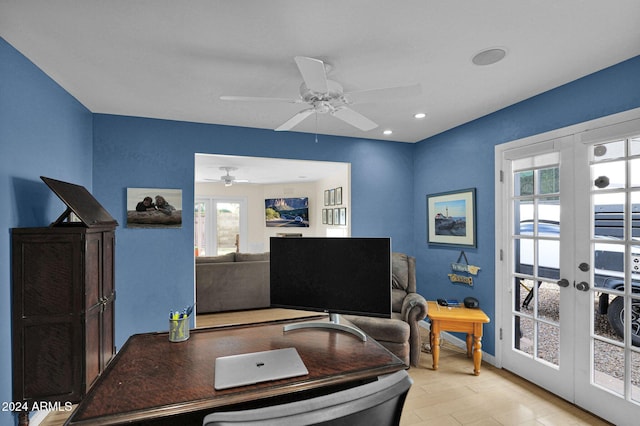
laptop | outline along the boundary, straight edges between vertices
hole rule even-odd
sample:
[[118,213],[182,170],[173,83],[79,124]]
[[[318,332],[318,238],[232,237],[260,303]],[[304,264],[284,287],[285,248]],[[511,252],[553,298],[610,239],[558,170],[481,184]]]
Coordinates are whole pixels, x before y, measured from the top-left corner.
[[300,376],[309,374],[307,369],[295,348],[287,348],[219,357],[215,359],[214,389],[219,390],[276,380]]

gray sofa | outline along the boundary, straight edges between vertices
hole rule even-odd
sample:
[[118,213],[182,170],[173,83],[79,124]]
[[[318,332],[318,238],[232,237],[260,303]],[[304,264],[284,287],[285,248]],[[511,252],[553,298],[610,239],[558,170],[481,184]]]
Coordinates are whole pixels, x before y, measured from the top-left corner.
[[270,306],[270,290],[269,253],[230,253],[225,255],[202,257],[196,257],[196,312],[199,314],[239,310],[266,308]]

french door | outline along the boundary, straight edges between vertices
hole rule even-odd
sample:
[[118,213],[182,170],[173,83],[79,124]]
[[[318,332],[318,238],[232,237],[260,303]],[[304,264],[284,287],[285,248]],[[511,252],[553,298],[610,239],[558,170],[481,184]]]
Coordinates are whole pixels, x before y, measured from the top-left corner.
[[213,256],[220,255],[241,250],[248,251],[247,244],[247,198],[196,198],[194,205],[194,246],[195,256]]
[[500,307],[500,359],[503,367],[616,424],[631,424],[640,409],[640,293],[634,292],[640,290],[640,119],[592,131],[581,132],[529,144],[498,148],[496,158],[502,178],[497,190],[497,235],[502,256],[496,268],[498,300]]

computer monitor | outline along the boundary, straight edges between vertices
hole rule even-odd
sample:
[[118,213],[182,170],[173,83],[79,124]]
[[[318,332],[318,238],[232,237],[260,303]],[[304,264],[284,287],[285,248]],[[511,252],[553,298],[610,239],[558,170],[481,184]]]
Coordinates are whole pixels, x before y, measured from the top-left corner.
[[339,314],[351,314],[387,318],[391,318],[391,238],[342,238],[318,237],[282,238],[272,237],[270,241],[270,274],[271,306],[275,307],[325,312],[329,313],[333,324],[339,323]]

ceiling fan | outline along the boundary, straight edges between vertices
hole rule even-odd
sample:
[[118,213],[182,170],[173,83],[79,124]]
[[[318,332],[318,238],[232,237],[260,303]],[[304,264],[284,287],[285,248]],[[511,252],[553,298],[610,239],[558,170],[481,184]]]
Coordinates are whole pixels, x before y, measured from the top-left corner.
[[283,131],[291,130],[309,116],[313,114],[329,114],[363,131],[368,131],[378,127],[376,123],[351,108],[352,104],[386,100],[394,98],[416,95],[422,90],[419,84],[350,92],[345,93],[342,86],[337,82],[327,78],[327,73],[331,68],[321,60],[302,56],[296,56],[295,61],[302,76],[303,82],[300,87],[300,97],[296,99],[240,96],[221,96],[220,100],[231,101],[304,103],[311,106],[299,112],[274,130]]
[[232,171],[237,170],[237,167],[224,166],[219,168],[221,170],[226,171],[226,174],[220,177],[220,179],[203,179],[209,181],[216,181],[223,182],[226,187],[232,186],[234,182],[235,183],[248,183],[248,180],[240,179],[236,179],[236,177],[229,174]]

